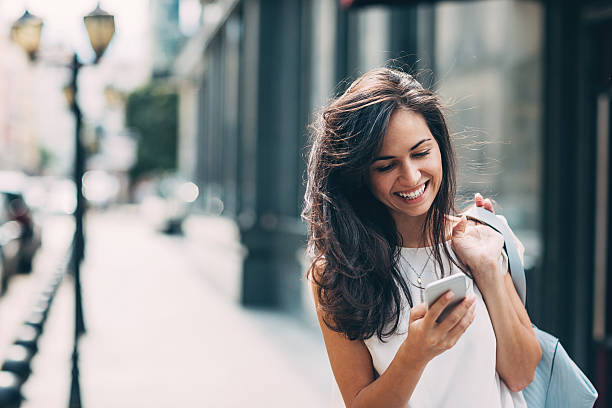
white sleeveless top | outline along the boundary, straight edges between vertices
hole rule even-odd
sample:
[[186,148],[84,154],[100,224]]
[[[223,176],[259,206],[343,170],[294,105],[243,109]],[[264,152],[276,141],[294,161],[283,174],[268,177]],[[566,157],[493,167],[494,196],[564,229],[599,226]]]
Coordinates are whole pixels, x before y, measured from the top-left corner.
[[[452,407],[527,408],[522,392],[512,392],[500,378],[496,371],[496,340],[489,314],[481,294],[471,279],[467,279],[468,283],[468,294],[475,293],[477,297],[474,321],[453,347],[432,359],[425,368],[406,408]],[[410,283],[417,284],[417,276],[408,263],[421,275],[423,287],[429,283],[440,278],[437,264],[432,255],[424,270],[431,248],[402,248],[399,267],[407,281],[414,304],[421,303],[421,290]],[[409,322],[409,306],[407,302],[401,317],[398,331],[383,343],[375,336],[364,341],[370,353],[375,368],[380,375],[387,369],[402,343],[406,339]],[[450,266],[451,274],[463,273],[446,258],[445,267],[446,277]],[[339,392],[337,392],[335,406],[343,406]],[[507,259],[503,259],[503,271],[507,270]],[[451,256],[456,257],[449,245]]]

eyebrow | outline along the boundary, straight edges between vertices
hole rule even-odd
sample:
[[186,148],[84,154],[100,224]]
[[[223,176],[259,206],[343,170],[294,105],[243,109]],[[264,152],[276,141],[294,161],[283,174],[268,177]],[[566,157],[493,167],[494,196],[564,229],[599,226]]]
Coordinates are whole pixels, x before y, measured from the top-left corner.
[[[387,160],[395,158],[395,156],[381,156],[376,158],[371,162],[373,163],[377,161]],[[419,147],[421,144],[427,141],[431,140],[431,138],[427,138],[420,141],[411,148],[410,151],[412,151]]]

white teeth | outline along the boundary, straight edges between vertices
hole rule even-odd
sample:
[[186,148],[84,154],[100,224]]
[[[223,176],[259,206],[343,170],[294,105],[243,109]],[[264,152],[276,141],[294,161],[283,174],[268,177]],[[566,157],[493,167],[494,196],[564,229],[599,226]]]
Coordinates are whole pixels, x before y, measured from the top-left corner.
[[409,193],[397,193],[402,197],[411,200],[415,199],[421,196],[423,193],[425,189],[426,185],[424,183],[419,189],[413,192]]

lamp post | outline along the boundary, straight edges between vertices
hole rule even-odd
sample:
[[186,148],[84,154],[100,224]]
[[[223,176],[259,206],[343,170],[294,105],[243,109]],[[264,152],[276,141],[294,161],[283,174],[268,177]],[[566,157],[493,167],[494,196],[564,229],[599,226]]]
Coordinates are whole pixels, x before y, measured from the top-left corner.
[[[76,190],[76,207],[74,212],[75,228],[70,265],[74,280],[75,300],[75,320],[74,343],[72,358],[72,378],[69,407],[74,408],[81,407],[78,365],[78,338],[86,331],[83,317],[80,274],[80,267],[84,254],[85,237],[83,227],[83,222],[85,211],[85,201],[82,191],[82,181],[85,168],[86,155],[82,140],[82,115],[78,100],[78,78],[80,70],[84,65],[79,60],[76,51],[72,57],[71,63],[67,66],[71,71],[71,81],[64,90],[69,106],[75,117],[74,159],[73,178]],[[91,44],[96,56],[93,64],[98,63],[115,33],[115,27],[114,16],[101,9],[98,1],[96,8],[83,18]],[[27,54],[31,62],[35,61],[39,47],[43,21],[26,10],[24,14],[13,24],[11,31],[11,37]]]
[[40,44],[40,40],[43,23],[42,19],[32,14],[27,9],[22,16],[13,24],[11,31],[11,39],[21,47],[27,54],[31,61],[35,60]]

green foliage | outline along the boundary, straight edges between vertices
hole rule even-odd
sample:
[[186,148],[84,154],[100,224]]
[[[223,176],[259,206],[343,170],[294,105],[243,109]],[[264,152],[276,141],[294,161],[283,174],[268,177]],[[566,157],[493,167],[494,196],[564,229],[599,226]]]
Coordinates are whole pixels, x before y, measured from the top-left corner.
[[130,174],[133,180],[146,173],[171,170],[176,170],[177,142],[178,96],[175,90],[162,82],[151,82],[150,84],[131,93],[128,97],[126,109],[126,123],[128,127],[136,132],[139,136],[136,162],[130,170]]

